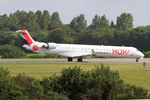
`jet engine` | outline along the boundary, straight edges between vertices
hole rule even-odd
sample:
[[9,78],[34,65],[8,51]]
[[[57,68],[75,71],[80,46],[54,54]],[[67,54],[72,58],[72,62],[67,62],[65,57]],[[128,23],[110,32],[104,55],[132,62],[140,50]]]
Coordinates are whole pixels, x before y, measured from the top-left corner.
[[44,43],[46,44],[42,46],[43,48],[50,49],[55,49],[56,47],[56,43]]

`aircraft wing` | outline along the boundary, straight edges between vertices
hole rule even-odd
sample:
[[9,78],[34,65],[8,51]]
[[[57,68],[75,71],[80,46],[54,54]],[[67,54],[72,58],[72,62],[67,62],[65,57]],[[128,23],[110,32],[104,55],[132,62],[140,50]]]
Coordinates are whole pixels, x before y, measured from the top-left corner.
[[83,57],[92,55],[92,52],[66,52],[64,53],[60,53],[59,55],[67,57]]

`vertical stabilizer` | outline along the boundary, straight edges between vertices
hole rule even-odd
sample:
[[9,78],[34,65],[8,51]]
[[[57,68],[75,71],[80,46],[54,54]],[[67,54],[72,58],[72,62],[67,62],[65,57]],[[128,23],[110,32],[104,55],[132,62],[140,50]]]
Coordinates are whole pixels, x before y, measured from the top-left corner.
[[21,37],[25,39],[30,46],[34,41],[27,30],[22,29],[17,31],[19,34],[20,32]]

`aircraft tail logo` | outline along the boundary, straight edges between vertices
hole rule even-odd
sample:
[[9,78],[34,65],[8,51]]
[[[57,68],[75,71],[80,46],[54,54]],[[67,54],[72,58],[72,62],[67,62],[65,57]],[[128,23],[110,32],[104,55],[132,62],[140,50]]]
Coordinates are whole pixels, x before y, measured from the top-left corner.
[[16,32],[20,33],[21,37],[26,40],[26,41],[30,46],[34,41],[27,30],[22,29],[17,31]]

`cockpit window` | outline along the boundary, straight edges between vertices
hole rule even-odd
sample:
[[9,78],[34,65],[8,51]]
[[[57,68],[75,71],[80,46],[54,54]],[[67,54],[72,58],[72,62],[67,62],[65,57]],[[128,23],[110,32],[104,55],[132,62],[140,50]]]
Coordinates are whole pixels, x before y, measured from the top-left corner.
[[139,52],[139,50],[137,49],[135,50]]

